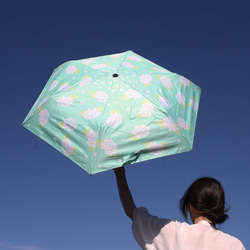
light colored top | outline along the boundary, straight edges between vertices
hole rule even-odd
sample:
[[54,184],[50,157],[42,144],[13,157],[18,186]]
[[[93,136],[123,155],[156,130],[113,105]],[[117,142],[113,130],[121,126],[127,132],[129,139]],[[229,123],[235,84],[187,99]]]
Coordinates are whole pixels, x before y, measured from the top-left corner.
[[246,250],[240,240],[215,228],[206,221],[203,220],[196,224],[190,225],[187,223],[182,223],[175,220],[161,219],[155,216],[149,214],[146,208],[141,207],[134,210],[133,216],[134,220],[132,226],[133,235],[142,249],[153,250],[224,250]]

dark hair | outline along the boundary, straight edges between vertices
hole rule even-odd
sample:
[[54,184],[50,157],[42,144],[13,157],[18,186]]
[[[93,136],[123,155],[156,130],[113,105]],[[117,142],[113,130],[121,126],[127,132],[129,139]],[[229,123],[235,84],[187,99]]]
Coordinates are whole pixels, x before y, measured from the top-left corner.
[[225,208],[225,196],[224,191],[219,181],[213,178],[208,177],[204,177],[196,180],[191,185],[180,200],[180,208],[187,222],[188,213],[190,208],[190,205],[202,215],[207,217],[211,221],[213,225],[220,224],[226,221],[230,217],[225,213],[229,210]]

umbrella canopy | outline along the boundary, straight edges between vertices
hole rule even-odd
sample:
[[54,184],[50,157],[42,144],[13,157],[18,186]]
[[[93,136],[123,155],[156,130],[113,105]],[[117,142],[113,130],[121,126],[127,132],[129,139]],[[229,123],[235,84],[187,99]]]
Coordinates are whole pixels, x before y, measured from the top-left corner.
[[184,77],[169,71],[138,55],[131,51],[122,53],[66,62],[55,69],[37,100],[23,122],[23,126],[54,147],[89,173],[92,174],[118,167],[159,157],[175,154],[192,150],[196,122],[200,96],[201,91],[199,87]]

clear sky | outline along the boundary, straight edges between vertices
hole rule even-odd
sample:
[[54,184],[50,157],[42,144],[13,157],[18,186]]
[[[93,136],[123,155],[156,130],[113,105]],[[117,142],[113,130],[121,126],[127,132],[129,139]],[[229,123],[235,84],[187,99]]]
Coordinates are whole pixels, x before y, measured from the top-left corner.
[[231,208],[229,212],[230,219],[220,227],[223,231],[239,238],[250,249],[250,180],[249,156],[250,126],[249,106],[250,32],[249,1],[214,1],[161,1],[157,0],[153,1],[63,1],[27,1],[3,1],[0,10],[0,32],[1,103],[0,211],[0,250],[65,250],[100,249],[115,250],[140,249],[132,235],[130,221],[123,212],[117,192],[114,173],[110,171],[91,176],[50,146],[21,126],[22,122],[46,83],[54,68],[71,59],[80,59],[122,52],[130,50],[172,71],[183,75],[202,88],[201,100],[195,136],[193,152],[166,157],[126,167],[128,181],[137,206],[146,206],[152,214],[167,218],[177,218],[180,222],[184,220],[178,208],[178,201],[188,186],[197,178],[203,176],[212,176],[221,181],[226,193],[226,199]]

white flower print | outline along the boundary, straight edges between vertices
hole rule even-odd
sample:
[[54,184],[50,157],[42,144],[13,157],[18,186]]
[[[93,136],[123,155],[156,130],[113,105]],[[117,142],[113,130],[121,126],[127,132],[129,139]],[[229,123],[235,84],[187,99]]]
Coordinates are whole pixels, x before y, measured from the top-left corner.
[[147,142],[149,143],[145,143],[146,148],[148,149],[149,153],[157,156],[163,153],[165,148],[167,147],[167,143],[166,145],[162,143],[160,144],[155,143],[157,142]]
[[84,76],[79,84],[80,88],[81,87],[88,85],[92,82],[92,78],[91,77],[87,75],[88,76]]
[[95,59],[85,59],[81,61],[83,62],[82,63],[86,65],[88,65],[95,61]]
[[104,63],[102,64],[97,64],[90,66],[95,69],[100,69],[104,68],[108,66],[109,65]]
[[191,85],[190,81],[184,77],[182,76],[180,76],[180,85],[184,87],[189,86]]
[[177,120],[177,123],[179,127],[185,129],[186,130],[190,130],[190,127],[189,126],[184,119],[179,117]]
[[108,125],[109,126],[113,128],[116,128],[122,121],[122,117],[120,113],[119,114],[119,110],[114,110],[109,117],[108,116],[106,121]]
[[146,86],[149,86],[151,81],[153,80],[152,76],[150,75],[145,74],[140,77],[140,81]]
[[90,120],[88,119],[93,119],[100,115],[100,114],[103,109],[103,107],[97,107],[93,109],[89,109],[85,111],[80,112],[80,116],[81,114],[84,118]]
[[58,73],[62,70],[63,66],[59,66],[61,67],[54,73],[52,77],[54,78]]
[[67,67],[66,72],[68,74],[72,74],[77,72],[78,70],[75,65],[71,65]]
[[130,90],[127,90],[121,98],[125,100],[135,99],[135,100],[140,98],[142,95],[140,93],[133,89],[128,89]]
[[49,113],[47,109],[43,108],[39,113],[39,124],[40,128],[47,124],[47,123],[49,119]]
[[162,121],[162,125],[164,128],[168,128],[170,132],[171,131],[174,132],[178,131],[178,128],[174,122],[171,117],[165,117]]
[[122,66],[126,68],[134,68],[136,67],[129,62],[125,61],[123,63],[122,61]]
[[55,80],[51,83],[51,84],[48,90],[50,91],[50,90],[54,89],[57,85],[59,81]]
[[198,105],[195,100],[196,99],[191,99],[189,103],[189,107],[190,105],[194,110],[198,110]]
[[139,61],[137,62],[142,62],[142,60],[138,57],[134,55],[130,55],[126,57],[130,60]]
[[163,84],[163,86],[169,90],[171,90],[173,85],[171,81],[168,77],[164,76],[160,76],[159,80],[160,78],[160,80]]
[[107,102],[109,96],[108,95],[105,91],[99,91],[95,92],[91,92],[91,96],[92,96],[97,99],[98,102]]
[[169,102],[168,99],[164,98],[166,97],[160,96],[159,95],[158,99],[163,107],[166,107],[168,110],[171,106]]
[[63,92],[64,90],[64,92],[69,90],[72,89],[72,86],[67,83],[62,83],[60,87],[59,86],[59,91]]
[[185,105],[185,97],[180,91],[178,94],[177,92],[176,98],[178,102],[182,105]]
[[132,131],[132,137],[131,135],[130,139],[135,140],[137,140],[141,138],[145,137],[149,134],[149,130],[150,130],[148,126],[142,125],[141,125],[134,127],[134,129]]
[[65,107],[71,105],[74,101],[74,97],[72,96],[64,96],[60,97],[57,101],[58,105],[61,107]]
[[64,136],[61,143],[62,143],[62,147],[64,154],[69,155],[76,155],[76,148],[70,143],[72,143],[69,139],[68,137]]
[[105,139],[101,141],[100,144],[100,148],[105,150],[106,154],[108,154],[110,156],[115,156],[117,153],[117,146],[113,140],[107,139]]
[[43,100],[37,107],[38,110],[49,98],[50,97],[47,97],[44,99]]
[[144,102],[143,106],[140,110],[137,116],[139,118],[150,117],[154,111],[154,105],[149,101],[145,101],[147,102]]
[[97,142],[97,132],[93,130],[87,129],[85,129],[84,134],[85,135],[87,139],[87,143],[90,150],[91,151],[93,151],[96,146]]
[[67,118],[63,120],[62,127],[68,130],[69,131],[74,131],[76,129],[77,125],[77,121],[76,121],[72,118]]
[[162,72],[167,72],[167,70],[160,68],[152,68],[152,70]]

